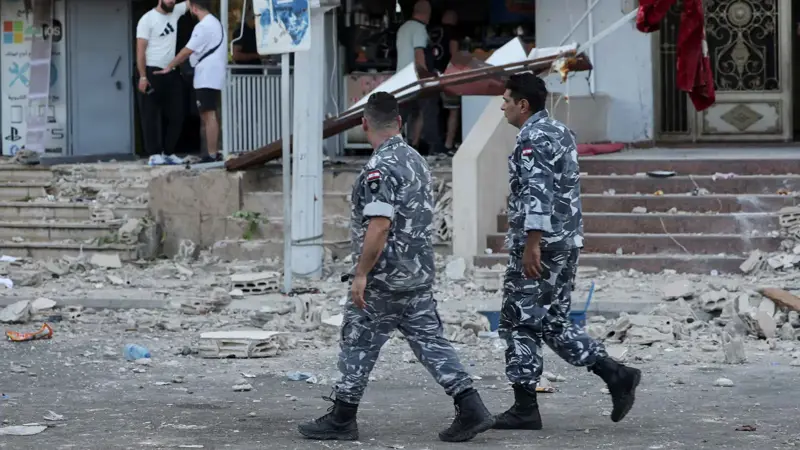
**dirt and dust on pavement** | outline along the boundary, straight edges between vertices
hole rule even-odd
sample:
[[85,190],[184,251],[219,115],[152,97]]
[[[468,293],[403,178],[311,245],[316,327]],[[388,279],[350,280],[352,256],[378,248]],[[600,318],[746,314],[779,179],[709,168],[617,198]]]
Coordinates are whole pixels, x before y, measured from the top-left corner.
[[[592,281],[596,287],[586,331],[605,342],[613,356],[644,371],[635,406],[623,422],[610,422],[611,400],[601,380],[584,369],[569,367],[547,349],[544,382],[557,390],[539,396],[545,429],[534,432],[490,431],[465,444],[444,444],[436,436],[453,419],[453,404],[416,360],[400,335],[394,336],[384,349],[359,412],[360,441],[347,443],[304,441],[296,431],[298,423],[324,415],[330,404],[322,399],[337,379],[336,362],[341,306],[348,286],[337,280],[349,261],[327,262],[324,281],[297,281],[297,295],[288,297],[273,291],[280,285],[280,261],[224,262],[202,251],[199,256],[121,265],[75,258],[47,262],[8,258],[0,262],[0,276],[14,281],[12,289],[0,285],[0,319],[3,331],[35,332],[46,322],[52,329],[52,337],[13,335],[0,344],[0,448],[143,449],[203,448],[208,449],[443,449],[447,448],[632,449],[791,448],[800,446],[796,384],[800,370],[798,268],[761,265],[743,275],[640,274],[634,271],[611,273],[582,268],[574,306],[580,309]],[[488,407],[499,414],[512,403],[512,393],[504,374],[504,347],[481,310],[499,310],[499,268],[472,271],[457,259],[440,257],[436,292],[447,337],[456,345]],[[151,357],[128,362],[123,351],[128,343],[147,347]],[[200,338],[203,333],[248,330],[248,335],[227,341]]]

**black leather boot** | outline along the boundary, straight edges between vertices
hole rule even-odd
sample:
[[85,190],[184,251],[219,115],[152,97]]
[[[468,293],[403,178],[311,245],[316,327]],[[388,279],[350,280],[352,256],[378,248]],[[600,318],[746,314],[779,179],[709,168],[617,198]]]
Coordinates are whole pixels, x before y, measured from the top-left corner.
[[494,429],[509,430],[542,430],[542,422],[538,406],[535,388],[516,384],[513,385],[515,402],[511,408],[495,417]]
[[311,439],[322,440],[358,440],[359,436],[356,417],[357,413],[358,405],[346,403],[337,399],[329,410],[327,414],[313,421],[298,426],[299,432],[304,436]]
[[450,427],[439,433],[440,440],[447,442],[464,442],[472,439],[478,434],[486,431],[491,428],[494,422],[494,418],[485,406],[477,391],[473,389],[470,389],[461,393],[454,398],[455,410],[456,414],[453,422]]
[[635,401],[635,391],[641,379],[641,371],[621,364],[609,357],[598,360],[590,369],[591,371],[603,379],[606,383],[612,397],[613,407],[610,419],[614,422],[619,422],[625,417],[632,407]]

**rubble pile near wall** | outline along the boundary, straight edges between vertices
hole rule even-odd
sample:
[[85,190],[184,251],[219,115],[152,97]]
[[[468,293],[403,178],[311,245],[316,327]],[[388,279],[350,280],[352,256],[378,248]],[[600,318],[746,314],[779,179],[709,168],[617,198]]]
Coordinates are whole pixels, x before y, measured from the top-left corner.
[[452,241],[453,227],[453,200],[452,181],[439,180],[435,182],[434,191],[435,204],[434,209],[434,241],[437,243],[446,243]]

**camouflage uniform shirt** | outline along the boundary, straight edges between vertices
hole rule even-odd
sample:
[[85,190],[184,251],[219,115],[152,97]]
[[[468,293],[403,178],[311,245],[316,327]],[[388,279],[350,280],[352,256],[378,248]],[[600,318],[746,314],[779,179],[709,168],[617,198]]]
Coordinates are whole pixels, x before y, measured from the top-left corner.
[[506,239],[506,246],[511,250],[512,258],[516,254],[521,257],[528,231],[543,231],[541,246],[543,252],[583,248],[583,226],[580,193],[580,177],[577,148],[574,135],[563,123],[549,117],[546,110],[542,110],[527,120],[518,133],[515,148],[509,159],[510,193],[508,199],[509,228]]
[[351,197],[351,238],[354,264],[362,253],[365,234],[371,217],[388,217],[392,222],[386,244],[377,263],[368,276],[368,288],[398,292],[419,290],[432,287],[435,276],[434,256],[432,239],[434,203],[430,170],[424,158],[398,135],[387,140],[375,151],[355,182]]

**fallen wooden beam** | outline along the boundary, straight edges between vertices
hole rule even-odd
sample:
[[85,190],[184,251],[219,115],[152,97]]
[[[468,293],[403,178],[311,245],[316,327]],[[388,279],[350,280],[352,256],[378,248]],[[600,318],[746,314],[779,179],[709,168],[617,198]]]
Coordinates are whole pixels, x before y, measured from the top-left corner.
[[[506,77],[514,74],[533,71],[538,74],[552,70],[555,62],[566,58],[564,66],[558,69],[565,78],[567,72],[592,70],[592,64],[584,54],[577,54],[573,51],[568,53],[496,66],[489,65],[436,77],[423,78],[390,93],[397,96],[398,101],[401,105],[419,97],[434,94],[453,86],[467,84],[493,77]],[[225,162],[225,168],[230,171],[243,170],[260,167],[268,162],[282,157],[282,140],[279,139],[263,147],[240,155]],[[323,139],[337,135],[358,125],[363,115],[363,106],[346,112],[336,118],[323,121]],[[418,89],[399,96],[399,94],[414,88]]]

